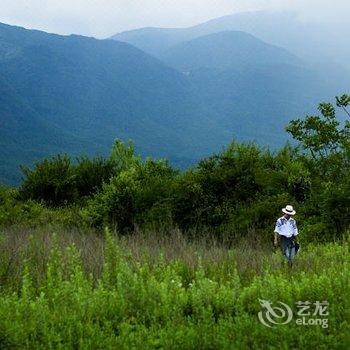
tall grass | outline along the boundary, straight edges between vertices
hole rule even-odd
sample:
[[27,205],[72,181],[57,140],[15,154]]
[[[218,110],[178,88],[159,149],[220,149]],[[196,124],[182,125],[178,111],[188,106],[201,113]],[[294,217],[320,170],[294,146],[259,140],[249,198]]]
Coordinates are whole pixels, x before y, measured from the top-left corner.
[[[279,269],[281,261],[276,255],[272,246],[266,244],[265,240],[259,240],[254,236],[254,232],[250,232],[244,239],[232,239],[226,234],[224,239],[219,239],[209,232],[203,232],[199,235],[189,232],[185,234],[178,229],[170,228],[141,231],[136,228],[133,234],[123,236],[116,234],[112,234],[113,238],[121,249],[129,252],[135,262],[142,263],[146,261],[155,265],[161,256],[168,263],[172,261],[182,261],[192,272],[196,269],[200,260],[203,267],[211,269],[215,266],[222,266],[226,264],[234,264],[241,278],[263,273],[264,263]],[[91,230],[86,230],[43,227],[35,228],[16,227],[12,226],[2,232],[0,236],[1,271],[0,280],[3,287],[9,285],[20,287],[24,262],[30,263],[32,274],[38,282],[45,276],[47,265],[54,240],[62,253],[73,244],[78,250],[81,256],[82,266],[86,274],[91,274],[96,280],[101,277],[105,256],[105,238],[102,232]]]
[[[141,232],[137,230],[130,236],[113,235],[107,230],[103,235],[93,231],[68,230],[48,228],[27,229],[23,228],[8,228],[1,233],[0,250],[1,257],[0,270],[1,295],[0,306],[0,349],[34,348],[133,349],[229,349],[302,348],[347,349],[350,343],[350,242],[304,246],[291,270],[285,262],[279,251],[259,241],[252,232],[243,240],[217,239],[208,233],[196,239],[175,229]],[[259,299],[284,302],[294,309],[297,301],[329,301],[328,329],[315,325],[301,326],[291,323],[268,328],[260,323],[257,316],[261,309]]]

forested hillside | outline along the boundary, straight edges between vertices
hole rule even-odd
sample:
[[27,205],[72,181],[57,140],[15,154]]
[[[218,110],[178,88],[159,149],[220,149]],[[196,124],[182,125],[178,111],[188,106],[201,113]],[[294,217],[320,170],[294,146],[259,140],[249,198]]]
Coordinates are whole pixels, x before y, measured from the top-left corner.
[[107,40],[102,41],[91,38],[72,36],[65,37],[6,25],[0,25],[0,65],[1,89],[5,91],[1,96],[1,141],[3,146],[0,154],[3,170],[1,180],[11,184],[19,181],[19,165],[24,162],[28,164],[41,157],[59,152],[67,152],[71,154],[107,154],[110,145],[116,137],[135,140],[137,147],[144,155],[149,155],[196,159],[213,148],[222,134],[202,108],[188,79],[181,74],[128,44]]
[[254,141],[261,146],[268,146],[275,149],[283,146],[288,138],[283,129],[288,120],[304,112],[313,113],[315,103],[333,97],[339,91],[346,91],[350,78],[344,69],[310,66],[290,52],[263,42],[246,33],[227,31],[199,38],[166,51],[163,62],[128,44],[112,40],[99,40],[75,35],[61,36],[2,24],[0,28],[0,81],[2,94],[0,98],[1,116],[0,142],[2,146],[0,150],[1,169],[0,181],[7,184],[20,184],[20,164],[30,165],[34,161],[53,154],[66,152],[72,155],[106,156],[115,138],[134,141],[136,149],[142,156],[165,157],[174,165],[185,168],[196,163],[202,158],[220,150],[234,138],[238,141]]

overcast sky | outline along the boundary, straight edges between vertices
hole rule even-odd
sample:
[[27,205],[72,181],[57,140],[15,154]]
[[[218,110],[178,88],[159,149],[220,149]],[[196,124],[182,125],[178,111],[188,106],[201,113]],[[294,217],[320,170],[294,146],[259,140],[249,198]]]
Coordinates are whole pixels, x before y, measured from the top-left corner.
[[350,21],[350,0],[345,0],[0,0],[0,22],[62,34],[69,34],[73,33],[104,38],[122,31],[146,26],[175,27],[182,27],[197,24],[213,18],[244,11],[260,10],[277,11],[292,11],[297,13],[301,20],[308,21],[325,21],[329,22],[340,21]]

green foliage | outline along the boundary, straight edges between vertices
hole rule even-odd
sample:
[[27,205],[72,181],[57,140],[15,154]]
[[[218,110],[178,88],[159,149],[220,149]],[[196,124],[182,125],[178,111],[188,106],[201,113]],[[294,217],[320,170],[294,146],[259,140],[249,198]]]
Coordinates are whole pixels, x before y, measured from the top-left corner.
[[[13,196],[5,195],[0,213],[0,222],[24,223],[48,215],[44,205],[62,208],[56,211],[59,222],[79,222],[86,226],[100,227],[108,225],[122,232],[130,232],[136,227],[145,228],[152,225],[173,226],[192,232],[209,231],[219,236],[229,232],[236,237],[252,232],[269,241],[274,222],[282,207],[289,203],[297,208],[299,229],[305,231],[310,239],[317,240],[317,230],[325,241],[341,238],[350,225],[348,212],[350,192],[348,180],[350,172],[350,125],[348,121],[343,125],[337,120],[335,107],[329,103],[322,103],[318,106],[322,116],[308,116],[304,119],[291,121],[287,129],[299,143],[298,148],[287,145],[275,153],[252,144],[240,144],[234,141],[219,153],[204,159],[192,168],[182,172],[175,171],[165,160],[142,159],[136,152],[132,141],[125,143],[117,139],[112,146],[111,155],[108,159],[101,158],[89,159],[85,157],[80,158],[72,165],[68,156],[57,156],[37,163],[34,169],[23,168],[25,178],[19,190],[22,202],[16,200]],[[349,103],[348,94],[337,98],[337,106],[346,109]],[[22,210],[31,213],[26,216],[17,213]]]
[[288,145],[276,154],[272,154],[268,151],[262,151],[254,145],[241,145],[234,142],[221,153],[203,160],[193,169],[183,174],[175,184],[173,210],[176,223],[185,229],[204,226],[225,231],[229,228],[236,234],[241,235],[249,229],[265,229],[273,224],[281,208],[288,202],[296,204],[302,201],[308,196],[310,189],[310,175],[308,170],[298,158],[297,154]]
[[346,108],[350,103],[350,95],[344,94],[342,96],[338,97],[336,97],[336,102],[337,106],[342,108],[346,113],[349,117],[350,115]]
[[63,227],[70,227],[82,225],[83,223],[79,216],[77,207],[72,206],[63,208],[57,210],[46,207],[43,203],[39,203],[30,199],[28,200],[19,200],[20,196],[17,189],[2,187],[0,185],[0,227],[16,226],[27,227],[31,227],[44,226],[48,224],[53,226],[57,225]]
[[11,204],[15,201],[18,196],[18,191],[14,188],[7,187],[3,186],[0,185],[0,205],[4,205],[10,202]]
[[116,139],[112,147],[111,156],[111,162],[115,164],[116,169],[119,171],[126,170],[130,168],[135,166],[141,162],[141,156],[135,154],[135,148],[133,143],[130,139],[126,145],[120,139]]
[[[318,108],[322,116],[306,116],[304,120],[297,119],[290,122],[286,129],[300,144],[302,148],[310,153],[315,161],[318,160],[317,165],[321,171],[321,175],[330,174],[332,177],[338,170],[342,159],[341,154],[350,144],[350,121],[346,121],[343,127],[340,129],[340,122],[336,118],[336,111],[334,106],[330,103],[321,103]],[[337,106],[345,108],[347,106],[350,96],[344,95],[341,98],[337,97]],[[330,166],[333,171],[328,170]]]
[[24,202],[18,201],[19,194],[17,190],[12,188],[6,188],[0,186],[0,227],[3,227],[13,225],[20,223],[26,225],[34,222],[38,223],[46,210],[42,205],[30,200]]
[[168,220],[169,212],[167,201],[169,197],[172,187],[174,172],[169,166],[166,161],[155,161],[148,159],[144,163],[140,162],[136,163],[131,167],[122,171],[116,176],[111,178],[110,183],[103,185],[103,190],[90,201],[88,207],[82,211],[82,215],[94,225],[111,224],[121,231],[130,230],[134,228],[134,224],[141,224],[149,222],[163,222]]
[[[310,175],[310,184],[309,199],[305,204],[309,218],[308,221],[312,222],[311,227],[305,228],[308,232],[312,229],[326,234],[334,239],[339,238],[350,226],[348,209],[349,205],[348,199],[350,194],[349,179],[350,171],[350,121],[348,120],[341,126],[340,121],[336,117],[336,108],[330,103],[322,103],[318,106],[322,116],[308,116],[303,120],[292,120],[288,126],[287,129],[306,152],[305,156],[300,157],[300,161],[303,162]],[[349,115],[346,108],[349,104],[350,98],[349,94],[336,97],[336,105],[341,108]],[[310,218],[313,214],[315,218]],[[307,156],[310,154],[311,158]]]
[[76,164],[72,164],[68,155],[59,155],[36,163],[32,170],[27,167],[22,167],[24,178],[21,186],[19,190],[20,195],[23,200],[35,200],[44,203],[49,206],[56,207],[74,203],[99,191],[104,183],[108,181],[119,170],[118,165],[122,158],[117,161],[115,151],[109,160],[101,157],[90,159],[86,157],[78,157]]
[[90,159],[86,157],[79,157],[77,163],[73,169],[75,177],[75,186],[78,193],[79,198],[87,197],[99,191],[102,187],[103,183],[107,183],[111,176],[115,174],[116,169],[114,162],[110,159],[106,159],[101,157]]
[[[128,349],[132,348],[153,349],[163,348],[168,349],[218,349],[305,348],[344,349],[349,345],[350,303],[350,259],[349,240],[339,244],[313,245],[305,246],[303,253],[296,261],[292,271],[286,267],[274,267],[274,260],[269,260],[260,273],[247,280],[237,272],[234,254],[230,254],[224,261],[204,266],[200,254],[196,259],[196,266],[189,281],[185,262],[176,260],[166,262],[162,256],[137,261],[125,248],[119,239],[106,230],[103,256],[104,260],[102,275],[93,283],[90,275],[84,272],[82,253],[75,245],[61,247],[55,235],[39,284],[33,283],[36,277],[29,262],[24,260],[19,286],[9,287],[3,290],[0,300],[0,345],[1,349],[66,348]],[[299,326],[295,323],[298,301],[308,301],[312,303],[325,300],[329,303],[328,327],[324,328],[320,325],[305,325]],[[293,321],[285,325],[281,324],[268,328],[259,322],[258,314],[261,309],[259,299],[270,300],[274,305],[280,301],[289,305],[294,313]]]
[[350,226],[350,177],[345,177],[342,182],[336,183],[324,183],[324,189],[320,195],[320,202],[322,217],[322,221],[327,224],[327,229],[335,232],[339,235],[342,235]]
[[237,204],[252,201],[262,189],[261,183],[259,182],[258,175],[261,169],[260,152],[256,146],[252,145],[240,145],[233,142],[229,147],[220,154],[208,158],[200,162],[197,167],[182,178],[175,193],[175,214],[178,221],[183,220],[182,226],[202,225],[215,226],[220,225],[226,221],[228,212]]
[[60,206],[74,201],[78,195],[75,183],[75,178],[73,168],[70,159],[67,155],[58,155],[56,156],[36,163],[33,170],[23,166],[22,171],[25,177],[20,188],[19,192],[22,199],[34,199],[32,200],[42,201],[51,206]]

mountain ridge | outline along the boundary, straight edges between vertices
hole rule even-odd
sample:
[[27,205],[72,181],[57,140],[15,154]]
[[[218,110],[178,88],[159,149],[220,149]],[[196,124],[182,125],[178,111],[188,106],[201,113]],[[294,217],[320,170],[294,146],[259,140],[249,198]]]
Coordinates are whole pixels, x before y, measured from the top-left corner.
[[348,32],[348,25],[345,23],[333,24],[312,22],[308,23],[299,19],[296,13],[292,12],[287,12],[252,11],[233,14],[211,19],[203,23],[188,27],[182,28],[161,28],[151,27],[136,29],[115,34],[109,38],[128,42],[157,57],[161,56],[164,52],[174,45],[205,35],[226,30],[239,30],[249,33],[266,42],[286,49],[290,51],[303,59],[313,61],[332,60],[346,68],[350,72],[350,64],[348,58],[350,55],[350,47],[344,44],[342,33]]
[[21,164],[30,165],[38,159],[58,153],[68,153],[72,156],[81,155],[107,155],[115,138],[134,141],[137,152],[145,156],[168,158],[172,164],[185,167],[208,155],[218,151],[234,138],[238,141],[252,141],[275,148],[283,145],[288,140],[284,128],[287,121],[303,114],[320,101],[333,97],[341,91],[343,79],[341,71],[332,77],[326,68],[321,74],[309,67],[298,67],[284,62],[259,65],[252,60],[250,66],[196,67],[186,75],[132,45],[112,40],[101,40],[75,35],[63,36],[0,24],[0,88],[3,92],[0,98],[0,144],[0,181],[17,185],[21,176],[17,167]]
[[[38,119],[49,121],[50,129],[63,136],[58,141],[51,135],[54,144],[60,143],[57,147],[41,144],[45,154],[51,154],[58,151],[75,154],[83,149],[89,154],[95,154],[99,149],[105,156],[115,138],[133,139],[138,150],[145,155],[151,154],[157,157],[185,156],[189,144],[193,144],[194,157],[198,157],[215,145],[205,127],[211,124],[210,119],[204,115],[189,82],[185,76],[131,45],[110,40],[100,40],[78,36],[61,36],[38,31],[28,31],[3,24],[0,28],[0,45],[4,52],[5,43],[9,43],[20,48],[15,56],[9,57],[2,54],[0,58],[0,74],[4,81],[10,82],[14,90],[24,104],[29,104]],[[40,144],[41,140],[33,136],[32,140],[24,142],[28,137],[21,134],[11,121],[18,116],[19,110],[12,110],[4,119],[4,126],[0,131],[0,135],[4,140],[6,135],[18,135],[18,144],[25,148],[30,144]],[[6,166],[9,162],[6,155],[11,153],[8,140],[0,152],[0,158]],[[2,101],[1,110],[11,103],[11,96]],[[27,166],[37,158],[33,152],[32,157],[26,157]],[[20,152],[16,151],[13,156],[22,159]],[[69,140],[77,140],[79,147]],[[28,119],[35,117],[27,112]],[[212,133],[217,133],[213,124]],[[48,134],[42,129],[43,136]],[[208,146],[202,142],[208,140]],[[201,131],[195,135],[196,129]],[[67,133],[70,137],[64,138]]]
[[266,43],[250,34],[240,31],[226,31],[214,33],[196,38],[177,45],[166,51],[162,58],[165,63],[172,67],[183,70],[192,70],[198,68],[216,68],[225,69],[260,64],[273,64],[284,63],[296,65],[304,65],[303,61],[285,49]]

